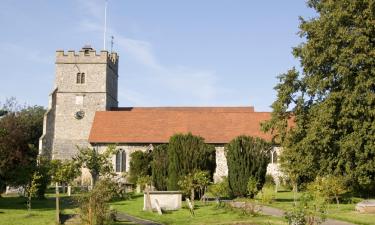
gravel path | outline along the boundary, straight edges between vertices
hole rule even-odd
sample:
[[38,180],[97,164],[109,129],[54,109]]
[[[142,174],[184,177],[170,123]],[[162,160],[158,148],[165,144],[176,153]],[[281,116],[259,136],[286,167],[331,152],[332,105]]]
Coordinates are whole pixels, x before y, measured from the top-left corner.
[[117,212],[116,217],[117,220],[120,221],[128,221],[132,222],[136,224],[143,225],[162,225],[162,224],[152,221],[138,218],[133,216],[131,216],[122,212]]

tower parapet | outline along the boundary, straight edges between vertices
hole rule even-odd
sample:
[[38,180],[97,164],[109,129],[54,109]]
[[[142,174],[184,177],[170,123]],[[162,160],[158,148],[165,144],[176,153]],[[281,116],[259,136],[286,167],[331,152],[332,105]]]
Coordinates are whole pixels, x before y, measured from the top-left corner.
[[73,50],[69,50],[66,52],[63,50],[57,50],[56,53],[56,64],[107,64],[116,74],[118,71],[118,63],[119,57],[117,53],[115,52],[111,52],[111,53],[106,50],[102,50],[99,52],[88,46],[84,46],[81,50],[77,52]]

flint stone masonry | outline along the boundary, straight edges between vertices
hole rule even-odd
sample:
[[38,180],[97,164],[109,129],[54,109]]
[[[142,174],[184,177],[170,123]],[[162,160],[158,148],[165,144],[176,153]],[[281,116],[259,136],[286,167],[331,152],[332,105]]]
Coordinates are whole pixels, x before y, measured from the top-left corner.
[[[90,47],[85,47],[80,52],[69,51],[66,53],[63,51],[56,51],[56,77],[53,91],[50,97],[50,104],[44,118],[44,122],[43,135],[40,139],[40,144],[39,149],[40,153],[54,159],[71,159],[77,152],[77,146],[82,147],[89,147],[88,139],[90,131],[96,111],[105,111],[118,106],[117,96],[118,88],[118,55],[115,53],[110,53],[106,51],[102,51],[98,54]],[[85,73],[85,83],[77,83],[77,73]],[[78,120],[74,114],[79,111],[83,111],[84,117]]]
[[214,175],[214,182],[216,183],[222,181],[222,178],[226,176],[228,176],[228,172],[227,161],[225,154],[224,146],[217,146],[215,147],[216,151],[216,167]]
[[[181,208],[182,202],[182,193],[177,191],[150,191],[149,194],[150,194],[151,204],[152,209],[156,211],[157,207],[155,203],[155,200],[157,200],[161,209],[164,210],[177,210]],[[144,195],[144,206],[143,210],[146,210],[146,201],[147,197],[145,192]]]

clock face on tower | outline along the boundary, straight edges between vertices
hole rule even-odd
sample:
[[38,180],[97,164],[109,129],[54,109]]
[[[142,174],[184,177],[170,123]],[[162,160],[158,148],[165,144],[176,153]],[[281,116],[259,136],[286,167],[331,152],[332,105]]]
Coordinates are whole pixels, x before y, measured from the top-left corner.
[[74,116],[76,116],[74,117],[78,120],[82,119],[85,115],[85,112],[82,110],[78,111],[77,111]]

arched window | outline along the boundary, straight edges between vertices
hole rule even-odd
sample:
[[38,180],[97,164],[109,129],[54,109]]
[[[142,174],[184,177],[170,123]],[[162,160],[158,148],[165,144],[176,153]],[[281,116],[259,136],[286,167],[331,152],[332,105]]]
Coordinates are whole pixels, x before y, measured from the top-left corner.
[[85,73],[81,73],[81,84],[84,84],[85,82]]
[[126,172],[126,152],[123,150],[119,150],[116,154],[116,172]]
[[77,73],[76,79],[76,83],[79,84],[84,84],[85,82],[85,73]]

